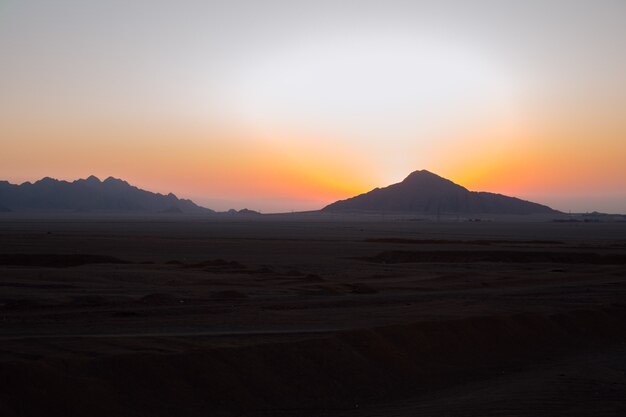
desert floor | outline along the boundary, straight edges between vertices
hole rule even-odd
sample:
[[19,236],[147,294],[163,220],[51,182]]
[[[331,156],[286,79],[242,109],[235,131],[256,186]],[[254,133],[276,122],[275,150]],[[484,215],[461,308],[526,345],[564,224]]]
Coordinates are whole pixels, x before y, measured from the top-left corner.
[[9,416],[626,416],[626,223],[569,223],[508,221],[474,222],[441,222],[375,217],[286,215],[282,216],[203,218],[21,217],[0,215],[0,416]]

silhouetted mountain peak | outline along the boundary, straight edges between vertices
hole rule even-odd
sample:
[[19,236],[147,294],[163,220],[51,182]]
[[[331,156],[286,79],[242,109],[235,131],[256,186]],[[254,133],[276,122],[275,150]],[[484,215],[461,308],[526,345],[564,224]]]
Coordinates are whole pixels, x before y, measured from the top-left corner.
[[448,191],[455,190],[466,190],[465,188],[445,178],[426,170],[417,170],[408,175],[401,183],[395,185],[396,187],[400,187],[406,190],[426,192],[426,193],[430,192],[448,190]]
[[258,211],[245,208],[238,211],[239,214],[248,214],[257,215],[262,214]]
[[432,183],[436,183],[455,184],[449,180],[431,172],[426,170],[416,170],[407,176],[401,183],[422,183],[427,182]]
[[417,179],[432,178],[436,178],[443,179],[443,178],[427,170],[416,170],[409,174],[403,181],[412,181]]
[[104,184],[113,184],[126,185],[130,185],[129,183],[123,180],[110,176],[103,181]]
[[34,184],[38,184],[42,185],[47,184],[57,183],[60,181],[58,180],[47,176],[35,182]]
[[327,211],[399,212],[429,214],[450,213],[530,214],[535,213],[554,213],[555,211],[546,206],[498,194],[483,192],[473,192],[451,181],[426,170],[419,170],[411,173],[402,182],[381,188],[376,188],[367,193],[331,204],[322,210]]
[[97,185],[101,184],[101,182],[99,178],[91,174],[88,178],[84,179],[79,179],[75,181],[74,182],[74,183],[79,184],[85,184],[93,186],[97,186]]

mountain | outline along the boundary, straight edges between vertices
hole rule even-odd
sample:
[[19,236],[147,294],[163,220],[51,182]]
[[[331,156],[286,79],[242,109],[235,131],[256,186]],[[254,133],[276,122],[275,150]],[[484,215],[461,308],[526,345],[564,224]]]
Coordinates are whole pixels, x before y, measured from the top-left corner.
[[131,185],[125,181],[111,177],[103,181],[94,176],[90,176],[86,179],[80,179],[72,182],[62,181],[46,177],[34,183],[27,182],[20,185],[11,184],[5,181],[0,181],[0,210],[16,212],[26,211],[53,212],[99,212],[122,213],[180,213],[191,214],[210,213],[214,211],[198,206],[190,200],[180,199],[173,194],[165,195],[146,191]]
[[547,206],[499,194],[484,192],[473,192],[444,178],[425,170],[413,172],[401,182],[382,188],[377,188],[367,193],[333,203],[321,210],[325,212],[381,212],[435,214],[541,214],[559,213]]

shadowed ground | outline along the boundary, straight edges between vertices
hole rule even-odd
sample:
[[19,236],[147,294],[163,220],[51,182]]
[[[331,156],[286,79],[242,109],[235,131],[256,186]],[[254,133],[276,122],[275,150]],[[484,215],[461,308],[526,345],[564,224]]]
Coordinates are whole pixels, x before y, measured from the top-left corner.
[[4,416],[214,415],[219,416],[448,416],[625,415],[626,402],[626,223],[420,222],[377,217],[281,216],[219,221],[198,218],[34,219],[0,216],[0,414]]

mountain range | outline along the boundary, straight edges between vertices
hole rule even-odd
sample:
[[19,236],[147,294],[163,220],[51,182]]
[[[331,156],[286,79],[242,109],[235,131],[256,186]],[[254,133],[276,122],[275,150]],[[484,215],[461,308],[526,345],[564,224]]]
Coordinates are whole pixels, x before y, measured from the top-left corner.
[[[28,182],[18,185],[0,180],[0,212],[82,212],[105,213],[153,213],[212,214],[217,212],[210,209],[202,207],[187,199],[180,199],[172,193],[165,195],[140,189],[123,180],[110,177],[103,181],[94,176],[70,182],[47,177],[33,183]],[[420,170],[412,173],[401,182],[347,199],[338,201],[323,208],[321,212],[386,213],[410,213],[431,215],[446,214],[503,214],[514,215],[537,214],[556,214],[560,212],[543,205],[495,193],[470,191],[463,187],[426,170]],[[244,209],[239,211],[229,210],[226,214],[259,214],[255,211]]]
[[515,215],[538,214],[555,214],[559,212],[547,206],[495,193],[471,191],[451,181],[425,170],[420,170],[412,173],[401,182],[382,188],[376,188],[366,193],[344,200],[337,201],[323,208],[322,212],[414,213],[434,215],[441,214],[502,214]]
[[89,212],[134,213],[178,213],[193,214],[214,213],[214,211],[197,205],[190,200],[180,199],[171,193],[166,195],[146,191],[131,185],[125,181],[111,177],[102,181],[93,175],[85,179],[81,179],[71,182],[58,180],[47,177],[33,183],[27,182],[17,185],[4,181],[0,181],[0,211],[20,212],[24,211],[35,212]]

